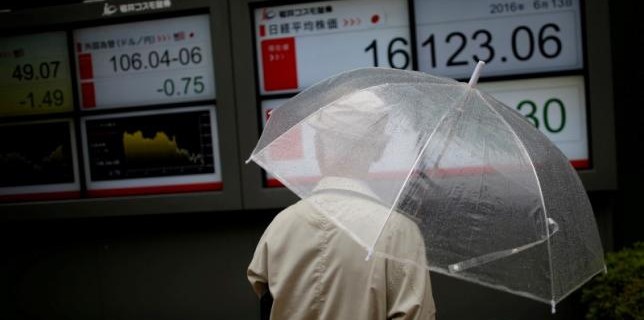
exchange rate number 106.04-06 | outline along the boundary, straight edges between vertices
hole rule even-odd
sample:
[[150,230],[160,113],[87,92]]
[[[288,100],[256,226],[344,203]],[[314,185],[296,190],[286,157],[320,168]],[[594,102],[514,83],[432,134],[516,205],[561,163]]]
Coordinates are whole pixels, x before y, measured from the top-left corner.
[[111,56],[109,60],[114,72],[120,72],[137,71],[145,69],[156,69],[160,67],[169,67],[177,63],[182,66],[201,63],[203,59],[200,47],[194,47],[190,48],[180,48],[176,54],[176,55],[168,50],[160,51],[150,51],[144,60],[142,53],[137,52],[129,54],[127,53]]

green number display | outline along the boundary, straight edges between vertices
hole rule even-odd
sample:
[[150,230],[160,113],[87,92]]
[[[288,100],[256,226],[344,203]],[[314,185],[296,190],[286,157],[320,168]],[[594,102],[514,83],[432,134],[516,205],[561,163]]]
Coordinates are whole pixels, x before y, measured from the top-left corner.
[[[561,132],[565,128],[566,122],[566,110],[563,101],[557,98],[551,98],[546,101],[541,109],[541,113],[539,113],[539,109],[537,105],[534,101],[526,99],[527,100],[522,100],[517,104],[516,109],[530,122],[538,129],[541,129],[541,125],[543,122],[543,126],[547,132],[555,134]],[[559,123],[555,123],[552,121],[556,118],[560,118]],[[553,116],[553,112],[557,113],[558,117]]]

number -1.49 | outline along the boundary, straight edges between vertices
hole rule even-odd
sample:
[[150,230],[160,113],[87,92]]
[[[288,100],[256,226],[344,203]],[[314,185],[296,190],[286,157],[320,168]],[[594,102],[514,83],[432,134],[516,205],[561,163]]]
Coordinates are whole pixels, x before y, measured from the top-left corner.
[[40,96],[36,95],[32,92],[28,93],[24,100],[20,101],[20,104],[28,106],[32,108],[39,107],[51,107],[53,106],[58,107],[63,105],[64,101],[64,96],[62,90],[56,89],[54,90],[49,90],[45,91],[44,95]]

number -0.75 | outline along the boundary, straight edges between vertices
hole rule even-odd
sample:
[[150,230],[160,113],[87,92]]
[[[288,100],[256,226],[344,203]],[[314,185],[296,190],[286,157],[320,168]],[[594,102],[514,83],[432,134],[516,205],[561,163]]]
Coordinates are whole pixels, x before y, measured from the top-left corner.
[[156,90],[157,92],[164,93],[167,97],[174,96],[187,95],[191,93],[199,94],[203,92],[204,90],[203,76],[197,76],[191,77],[181,77],[179,83],[176,85],[174,80],[170,78],[164,80],[162,87]]

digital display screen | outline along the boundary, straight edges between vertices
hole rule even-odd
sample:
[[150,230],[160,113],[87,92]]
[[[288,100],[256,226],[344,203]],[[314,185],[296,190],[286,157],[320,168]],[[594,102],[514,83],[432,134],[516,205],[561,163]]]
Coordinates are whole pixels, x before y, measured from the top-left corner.
[[219,153],[215,110],[213,106],[203,106],[157,111],[148,111],[87,117],[82,120],[83,141],[86,146],[85,155],[85,164],[88,192],[92,196],[100,196],[126,194],[172,192],[207,190],[218,190],[222,188],[220,158]]
[[79,29],[74,31],[74,43],[76,52],[77,76],[79,86],[81,109],[95,109],[140,106],[215,99],[215,82],[210,29],[209,14],[192,16]]
[[55,113],[72,111],[73,107],[72,87],[66,33],[62,32],[56,32],[0,38],[0,116],[12,116]]
[[414,0],[416,25],[417,57],[420,71],[458,79],[468,78],[478,60],[487,62],[483,76],[499,76],[583,69],[582,33],[579,0],[553,1],[531,1],[526,0],[505,2],[473,0],[454,1],[448,0]]
[[549,138],[570,159],[573,166],[579,169],[586,169],[590,167],[587,133],[586,100],[584,81],[583,76],[560,77],[544,78],[484,83],[478,85],[480,89],[491,94],[497,99],[520,113],[531,123]]
[[256,58],[258,67],[260,94],[297,92],[323,79],[338,73],[356,68],[374,66],[404,69],[411,69],[412,65],[408,6],[405,0],[356,0],[352,1],[329,1],[254,8],[254,27]]
[[80,186],[79,182],[73,124],[70,120],[57,120],[0,125],[0,200],[55,198],[79,197]]

